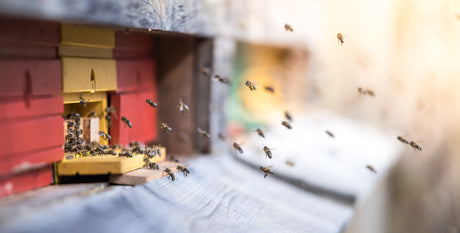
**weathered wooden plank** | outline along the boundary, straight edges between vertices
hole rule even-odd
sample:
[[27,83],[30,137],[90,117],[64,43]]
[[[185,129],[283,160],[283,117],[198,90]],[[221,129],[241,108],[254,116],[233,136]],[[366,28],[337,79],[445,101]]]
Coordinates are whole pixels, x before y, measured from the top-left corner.
[[142,168],[126,173],[122,175],[111,175],[109,182],[113,184],[132,185],[132,186],[137,185],[143,184],[153,180],[161,178],[167,175],[164,171],[164,169],[169,168],[172,172],[177,173],[177,166],[181,164],[171,161],[163,161],[158,163],[160,169],[154,170],[155,169]]

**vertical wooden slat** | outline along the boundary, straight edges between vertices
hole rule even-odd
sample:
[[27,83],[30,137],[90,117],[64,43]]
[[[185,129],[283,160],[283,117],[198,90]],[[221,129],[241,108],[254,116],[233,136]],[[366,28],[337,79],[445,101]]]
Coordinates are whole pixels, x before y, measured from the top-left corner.
[[[167,148],[168,152],[178,154],[190,154],[194,152],[194,140],[195,132],[193,111],[195,111],[195,106],[193,96],[195,94],[193,90],[194,84],[194,47],[195,39],[191,37],[179,36],[172,37],[166,36],[158,38],[155,44],[162,44],[157,47],[158,71],[159,83],[158,87],[159,99],[159,116],[160,122],[164,122],[173,128],[173,134],[167,136],[161,131],[159,135],[159,142]],[[175,105],[181,97],[191,110],[182,114]]]
[[[213,41],[209,39],[197,39],[195,46],[195,59],[194,82],[194,110],[195,124],[194,137],[194,146],[196,150],[202,153],[210,153],[210,143],[215,139],[208,140],[198,135],[196,128],[198,127],[210,133],[210,99],[211,77],[202,74],[201,69],[202,68],[212,69],[213,53]],[[209,74],[212,74],[211,69]]]

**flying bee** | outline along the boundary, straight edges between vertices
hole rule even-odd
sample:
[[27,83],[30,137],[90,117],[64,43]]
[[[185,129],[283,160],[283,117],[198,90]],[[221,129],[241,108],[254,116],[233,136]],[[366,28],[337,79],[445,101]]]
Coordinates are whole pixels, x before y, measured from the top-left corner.
[[184,114],[186,110],[189,110],[189,107],[185,104],[184,103],[180,97],[179,99],[179,103],[178,101],[177,106],[180,112],[182,112]]
[[151,106],[154,108],[158,107],[157,106],[157,102],[156,104],[153,100],[149,99],[146,99],[146,102]]
[[270,174],[275,174],[269,169],[273,166],[264,167],[262,166],[261,165],[259,169],[264,173],[264,178],[265,178]]
[[125,117],[123,115],[121,119],[122,121],[125,125],[125,127],[128,126],[130,128],[132,128],[132,123]]
[[324,132],[332,138],[335,138],[334,134],[331,132],[327,130]]
[[404,138],[401,136],[397,136],[397,139],[401,142],[405,144],[409,144],[409,141]]
[[344,36],[340,33],[338,33],[337,36],[338,41],[338,45],[343,45],[344,41]]
[[210,138],[209,132],[208,134],[206,131],[205,131],[199,128],[197,128],[198,133],[204,138],[209,140]]
[[108,106],[110,107],[106,107],[104,111],[108,114],[113,113],[117,112],[116,111],[116,108],[112,106]]
[[411,147],[415,149],[413,150],[420,151],[422,150],[421,146],[420,146],[416,143],[412,141],[411,140],[410,145]]
[[286,31],[293,32],[293,29],[289,24],[285,24],[284,27]]
[[84,107],[88,106],[87,105],[87,102],[89,102],[89,99],[85,100],[84,98],[80,96],[80,104]]
[[251,91],[255,91],[256,90],[256,86],[250,81],[246,81],[245,84]]
[[171,161],[175,161],[173,162],[179,163],[179,160],[174,156],[170,156],[169,159]]
[[368,164],[367,166],[366,164],[366,168],[370,171],[374,173],[377,173],[376,169],[372,166]]
[[233,147],[240,153],[241,153],[242,155],[243,151],[240,145],[235,142],[234,144],[233,142]]
[[160,129],[165,133],[167,133],[171,134],[172,132],[172,128],[170,127],[165,123],[161,123],[160,125]]
[[286,127],[288,129],[292,129],[292,126],[286,121],[282,121],[282,125]]
[[170,180],[175,181],[175,177],[174,174],[171,169],[167,168],[163,171],[167,174],[166,177],[172,179]]
[[267,157],[270,159],[272,158],[272,154],[271,149],[266,146],[264,146],[263,149]]
[[220,82],[228,85],[230,84],[230,80],[228,78],[220,76],[221,75],[215,75],[215,76],[214,78],[218,80]]
[[291,112],[285,111],[284,110],[284,115],[286,119],[290,122],[294,121],[293,120],[293,118],[291,114],[289,113]]
[[226,140],[225,135],[224,135],[221,133],[218,134],[219,139],[222,139],[220,140],[225,141]]
[[358,89],[358,93],[362,95],[368,95],[374,97],[375,95],[373,91],[369,89],[364,89],[360,87]]
[[179,165],[178,164],[177,169],[178,171],[182,172],[183,176],[186,177],[190,174],[190,172],[186,167]]
[[201,74],[205,75],[203,76],[209,77],[210,75],[210,68],[206,67],[202,67],[200,70]]
[[274,94],[275,90],[272,86],[264,86],[264,88],[266,91],[271,93]]
[[290,161],[291,160],[286,160],[285,164],[286,162],[286,165],[293,167],[295,165],[294,162]]
[[260,128],[256,129],[256,132],[260,137],[265,138],[264,132],[260,129],[258,129]]

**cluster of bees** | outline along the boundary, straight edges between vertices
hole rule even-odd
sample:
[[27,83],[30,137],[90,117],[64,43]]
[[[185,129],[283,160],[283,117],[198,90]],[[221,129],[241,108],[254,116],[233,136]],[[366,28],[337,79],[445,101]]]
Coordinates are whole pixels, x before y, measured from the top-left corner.
[[[162,156],[161,151],[161,147],[157,145],[147,146],[135,141],[131,142],[127,148],[120,144],[115,145],[111,147],[107,145],[103,145],[94,141],[90,144],[86,143],[82,136],[83,132],[80,128],[81,124],[81,117],[79,113],[70,113],[64,117],[67,124],[67,133],[65,137],[64,150],[70,155],[67,155],[66,159],[71,159],[79,157],[105,155],[109,155],[132,158],[135,155],[143,154],[144,167],[156,170],[159,170],[159,164],[151,161],[155,156]],[[110,106],[105,109],[105,118],[110,129],[112,123],[112,114],[116,114],[116,108],[111,106]],[[180,112],[184,113],[190,109],[180,98],[177,106]],[[176,169],[181,172],[186,178],[191,172],[184,166],[178,165]],[[164,123],[160,123],[160,129],[164,132],[169,134],[172,133],[172,128]],[[101,131],[97,134],[104,140],[108,142],[113,139],[108,133]],[[126,127],[132,128],[132,123],[126,116],[121,116],[121,120]],[[170,168],[166,168],[164,172],[166,176],[174,181],[175,177],[173,172]],[[152,107],[157,108],[158,104],[151,99],[146,99],[146,103]],[[86,107],[89,99],[80,98],[80,104],[84,107]],[[208,138],[209,140],[209,134],[206,132],[198,128],[200,134]],[[87,116],[90,117],[96,117],[94,110]],[[171,156],[171,160],[178,162],[179,161]]]

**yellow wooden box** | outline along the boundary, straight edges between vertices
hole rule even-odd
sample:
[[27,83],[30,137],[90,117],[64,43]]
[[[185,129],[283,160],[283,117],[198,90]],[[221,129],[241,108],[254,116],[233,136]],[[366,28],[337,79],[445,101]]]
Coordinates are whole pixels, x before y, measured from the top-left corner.
[[86,47],[100,48],[111,49],[115,48],[115,30],[101,27],[97,27],[81,25],[62,23],[61,26],[61,45],[75,46]]
[[83,58],[63,57],[62,60],[63,84],[63,93],[85,92],[108,91],[114,91],[117,89],[116,66],[115,60],[111,59],[95,59]]
[[[87,175],[95,175],[118,174],[123,174],[136,169],[140,168],[144,166],[144,154],[134,154],[132,158],[115,156],[111,155],[95,156],[81,157],[69,159],[64,158],[61,162],[57,163],[57,175],[60,176]],[[166,156],[166,149],[162,146],[161,151],[162,156],[156,156],[149,161],[151,162],[157,162],[165,160]],[[73,153],[66,153],[66,156],[71,154]]]

